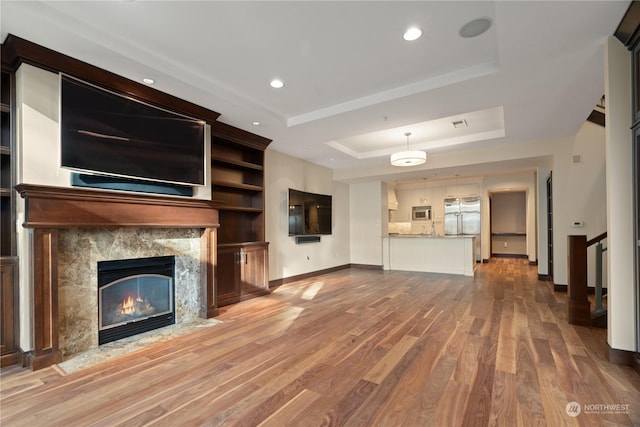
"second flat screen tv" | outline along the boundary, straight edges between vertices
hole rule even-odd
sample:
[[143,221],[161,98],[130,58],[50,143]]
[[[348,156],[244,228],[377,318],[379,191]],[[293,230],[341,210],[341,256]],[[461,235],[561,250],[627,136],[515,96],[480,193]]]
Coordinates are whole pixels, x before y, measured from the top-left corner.
[[73,170],[95,174],[195,186],[205,185],[205,168],[208,163],[205,158],[206,124],[202,121],[165,110],[66,76],[61,75],[61,166]]
[[293,189],[288,189],[288,208],[289,236],[306,235],[325,235],[332,234],[332,196],[305,192]]

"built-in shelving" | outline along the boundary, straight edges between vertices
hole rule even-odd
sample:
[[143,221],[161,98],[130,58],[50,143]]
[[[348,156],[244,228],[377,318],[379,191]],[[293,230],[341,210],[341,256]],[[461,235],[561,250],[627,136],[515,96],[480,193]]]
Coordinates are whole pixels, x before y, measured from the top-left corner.
[[261,165],[239,160],[227,159],[216,156],[212,156],[212,161],[216,164],[233,166],[236,167],[262,171],[264,167]]
[[14,231],[15,205],[14,195],[12,190],[14,183],[14,165],[12,135],[12,124],[11,103],[13,94],[12,87],[12,73],[2,69],[1,77],[0,110],[0,213],[1,217],[0,224],[0,256],[5,257],[15,256],[15,235]]
[[219,307],[251,297],[268,293],[268,276],[267,272],[268,243],[264,241],[264,151],[271,140],[221,123],[215,123],[212,127],[212,187],[213,199],[219,203],[218,255],[217,282],[217,302]]
[[14,98],[13,85],[14,73],[4,67],[4,60],[1,74],[0,93],[0,365],[4,366],[18,362],[18,281],[18,260],[16,253],[15,212],[14,172],[15,168],[12,108]]

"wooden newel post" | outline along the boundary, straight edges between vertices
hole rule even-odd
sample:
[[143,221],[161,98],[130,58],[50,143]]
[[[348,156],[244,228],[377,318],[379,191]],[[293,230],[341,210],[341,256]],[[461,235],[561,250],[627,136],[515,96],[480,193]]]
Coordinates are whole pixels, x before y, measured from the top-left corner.
[[569,324],[584,326],[591,326],[591,316],[590,303],[587,297],[587,249],[586,236],[569,235],[567,243],[568,265],[567,318]]

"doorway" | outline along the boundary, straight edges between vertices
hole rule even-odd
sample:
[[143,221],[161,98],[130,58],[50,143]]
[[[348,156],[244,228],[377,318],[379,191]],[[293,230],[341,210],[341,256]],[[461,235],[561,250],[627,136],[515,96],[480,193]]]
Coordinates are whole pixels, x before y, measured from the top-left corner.
[[491,247],[491,256],[501,257],[528,258],[527,243],[527,219],[526,217],[527,195],[526,191],[509,191],[507,192],[496,192],[491,194],[490,209]]

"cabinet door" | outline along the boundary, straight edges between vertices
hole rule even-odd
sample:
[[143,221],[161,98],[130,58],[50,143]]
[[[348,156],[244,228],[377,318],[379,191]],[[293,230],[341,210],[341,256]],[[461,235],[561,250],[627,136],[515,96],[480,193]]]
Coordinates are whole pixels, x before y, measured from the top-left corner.
[[431,195],[432,217],[434,219],[444,219],[444,205],[445,191],[445,187],[441,186],[436,187],[431,187]]
[[219,246],[217,254],[216,279],[216,298],[218,306],[221,306],[236,302],[240,300],[240,277],[239,250],[237,247],[221,248]]
[[243,248],[240,253],[241,257],[241,291],[242,295],[257,293],[268,293],[268,253],[266,246],[247,246]]
[[398,201],[398,209],[396,217],[398,222],[407,222],[411,221],[412,190],[401,190],[396,192]]
[[468,196],[474,196],[479,194],[479,187],[477,183],[471,183],[467,184],[462,184],[458,186],[458,195],[459,197]]
[[1,324],[0,325],[0,354],[5,355],[13,352],[17,349],[15,332],[16,320],[16,298],[15,289],[17,265],[15,264],[3,261],[0,265],[0,306],[1,310],[0,317]]
[[459,191],[459,187],[460,186],[451,184],[452,185],[446,185],[445,188],[445,197],[448,198],[453,198],[458,197]]
[[421,189],[416,189],[412,191],[412,206],[431,206],[431,190],[428,188],[423,188]]
[[474,195],[479,195],[479,187],[478,183],[469,183],[467,184],[446,185],[445,192],[446,197],[449,198],[460,197]]

